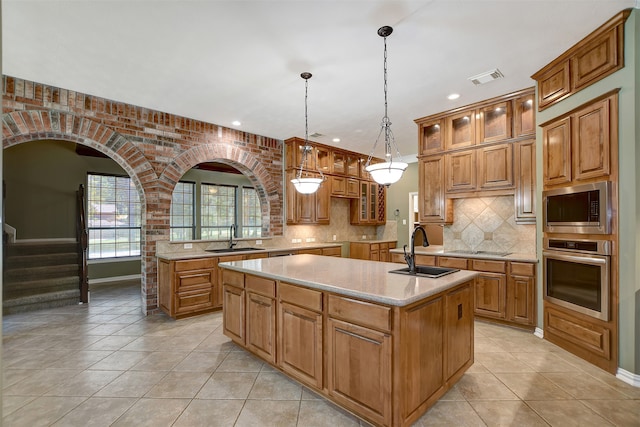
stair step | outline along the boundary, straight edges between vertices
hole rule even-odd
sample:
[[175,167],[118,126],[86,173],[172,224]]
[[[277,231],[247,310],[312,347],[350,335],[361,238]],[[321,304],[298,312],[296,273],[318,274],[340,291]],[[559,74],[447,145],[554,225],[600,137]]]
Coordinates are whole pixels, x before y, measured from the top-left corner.
[[10,298],[13,296],[17,296],[32,295],[41,292],[50,292],[58,290],[68,290],[79,289],[80,281],[78,276],[70,277],[53,278],[49,279],[14,282],[3,282],[3,298]]
[[35,255],[56,253],[75,252],[77,251],[77,243],[72,241],[68,242],[52,242],[37,242],[15,243],[9,244],[6,246],[7,256],[22,255]]
[[19,255],[7,257],[4,264],[5,271],[15,269],[33,266],[48,266],[68,264],[78,264],[79,258],[77,252],[62,252],[62,253],[31,255]]
[[66,265],[43,266],[5,270],[4,273],[4,284],[9,283],[29,281],[34,281],[48,279],[62,278],[79,275],[77,264],[64,264]]
[[6,315],[50,308],[79,304],[80,293],[78,289],[74,290],[66,290],[50,292],[34,295],[21,296],[3,300],[3,314]]

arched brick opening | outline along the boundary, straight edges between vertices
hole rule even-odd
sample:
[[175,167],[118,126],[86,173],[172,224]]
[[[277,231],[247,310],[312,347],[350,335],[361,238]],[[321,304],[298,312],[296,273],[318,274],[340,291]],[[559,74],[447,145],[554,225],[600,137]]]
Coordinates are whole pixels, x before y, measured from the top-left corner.
[[242,172],[252,183],[259,197],[262,210],[262,236],[272,236],[271,223],[272,202],[280,202],[279,193],[281,182],[273,178],[257,158],[247,152],[227,144],[208,144],[192,148],[184,152],[170,163],[160,176],[159,181],[167,186],[162,188],[169,191],[168,196],[170,202],[173,190],[180,178],[192,168],[200,163],[214,161],[230,165]]
[[141,229],[141,287],[142,311],[146,313],[157,306],[157,283],[155,261],[155,240],[149,238],[148,215],[148,194],[151,189],[149,184],[157,180],[156,173],[138,148],[120,134],[97,122],[65,112],[27,110],[7,113],[2,116],[3,134],[3,149],[22,143],[46,140],[60,140],[73,142],[93,148],[108,156],[126,171],[133,181],[140,197],[142,210]]

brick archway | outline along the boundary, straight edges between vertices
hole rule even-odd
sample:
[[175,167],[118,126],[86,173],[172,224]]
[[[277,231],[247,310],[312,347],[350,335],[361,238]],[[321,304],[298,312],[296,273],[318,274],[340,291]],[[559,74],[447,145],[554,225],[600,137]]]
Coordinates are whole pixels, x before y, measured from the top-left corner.
[[141,228],[141,281],[142,309],[145,314],[154,307],[157,291],[154,257],[146,254],[155,254],[155,241],[148,238],[148,196],[150,189],[147,183],[157,181],[157,176],[151,165],[137,147],[120,134],[105,126],[90,119],[59,111],[41,111],[27,110],[3,114],[2,118],[3,132],[3,149],[24,143],[45,140],[59,140],[73,142],[93,148],[108,156],[127,172],[134,183],[139,195],[142,209]]
[[272,202],[280,202],[279,194],[281,183],[273,178],[259,160],[249,153],[227,144],[208,144],[189,149],[172,161],[162,173],[159,178],[160,182],[167,184],[170,198],[173,189],[181,177],[196,165],[205,162],[215,161],[233,166],[244,174],[253,184],[260,200],[262,221],[262,230],[263,236],[272,235],[271,222]]

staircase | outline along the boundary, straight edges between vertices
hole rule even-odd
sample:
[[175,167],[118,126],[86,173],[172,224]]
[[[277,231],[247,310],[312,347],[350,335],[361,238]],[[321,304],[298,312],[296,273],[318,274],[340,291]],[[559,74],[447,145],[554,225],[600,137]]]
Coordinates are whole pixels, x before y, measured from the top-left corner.
[[6,244],[3,277],[3,314],[10,314],[60,306],[78,304],[80,300],[80,265],[82,261],[78,253],[78,242],[46,242],[10,243]]

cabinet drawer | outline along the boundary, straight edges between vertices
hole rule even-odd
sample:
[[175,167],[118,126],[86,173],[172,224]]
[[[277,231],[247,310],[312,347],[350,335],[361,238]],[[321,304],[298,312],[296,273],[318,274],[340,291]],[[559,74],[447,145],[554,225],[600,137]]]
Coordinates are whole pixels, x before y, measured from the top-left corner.
[[371,252],[372,251],[378,251],[380,248],[380,244],[378,243],[371,243],[369,248]]
[[446,267],[462,269],[468,269],[467,263],[467,259],[463,258],[450,257],[446,257],[440,256],[442,257],[438,257],[438,265],[442,267]]
[[415,263],[416,265],[425,266],[436,266],[436,257],[432,255],[426,255],[416,254],[415,257]]
[[213,307],[214,294],[211,287],[190,291],[177,293],[174,298],[175,298],[176,315],[186,314],[193,312],[193,313]]
[[471,262],[473,270],[480,271],[492,272],[501,273],[506,273],[506,262],[502,261],[481,260],[473,259]]
[[322,255],[327,256],[341,257],[342,252],[341,247],[332,247],[328,248],[323,248],[322,251]]
[[273,280],[251,275],[246,275],[245,282],[246,288],[251,290],[256,293],[264,295],[270,297],[275,297],[275,281]]
[[278,289],[280,301],[284,301],[293,304],[319,312],[322,312],[322,292],[305,288],[295,285],[291,285],[286,283],[280,282]]
[[320,248],[310,248],[306,249],[302,249],[298,250],[298,254],[307,254],[322,255],[322,249]]
[[[404,255],[400,253],[395,253],[395,252],[390,254],[390,262],[397,263],[405,263]],[[419,265],[423,265],[425,264],[421,264],[417,261],[418,259],[418,255],[416,255],[416,264]]]
[[196,288],[209,287],[215,282],[214,276],[214,269],[209,269],[207,270],[193,271],[178,273],[175,274],[176,286],[176,292],[180,292]]
[[205,258],[203,259],[183,260],[175,262],[175,271],[184,271],[193,270],[215,268],[215,258]]
[[512,262],[510,264],[510,275],[532,276],[536,275],[535,274],[535,264],[530,263]]
[[391,331],[391,308],[383,306],[333,295],[329,295],[328,306],[329,316],[337,318],[360,325],[386,331]]
[[229,285],[234,286],[240,288],[244,288],[245,286],[244,274],[239,272],[223,269],[222,272],[222,285]]

